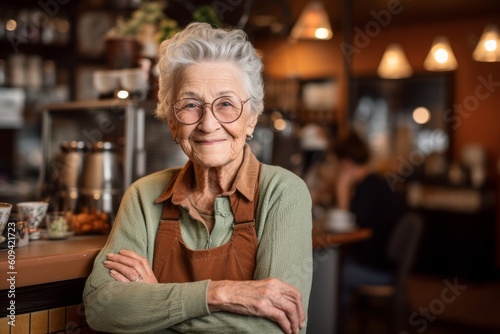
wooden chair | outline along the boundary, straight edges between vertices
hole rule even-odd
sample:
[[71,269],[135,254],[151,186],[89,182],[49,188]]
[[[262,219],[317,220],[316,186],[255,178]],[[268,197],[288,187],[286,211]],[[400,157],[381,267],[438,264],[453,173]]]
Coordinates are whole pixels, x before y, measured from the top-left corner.
[[358,288],[354,300],[354,308],[358,314],[357,319],[360,333],[367,333],[370,316],[376,315],[382,315],[389,328],[385,333],[399,333],[408,327],[408,317],[410,314],[410,310],[407,291],[407,279],[414,262],[423,228],[423,220],[420,215],[413,213],[406,213],[396,225],[390,237],[387,250],[389,259],[395,264],[395,279],[393,285],[365,285]]

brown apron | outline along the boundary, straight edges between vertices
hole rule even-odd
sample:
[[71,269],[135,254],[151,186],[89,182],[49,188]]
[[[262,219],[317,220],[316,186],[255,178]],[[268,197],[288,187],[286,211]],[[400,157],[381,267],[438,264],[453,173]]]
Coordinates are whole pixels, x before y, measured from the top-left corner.
[[225,244],[215,248],[203,250],[191,250],[182,239],[180,225],[180,208],[172,203],[170,198],[164,202],[162,216],[157,232],[153,262],[153,272],[160,283],[178,283],[198,281],[207,279],[218,280],[252,280],[254,274],[258,241],[255,228],[255,212],[258,201],[259,187],[259,181],[257,177],[254,200],[250,201],[236,191],[230,196],[231,206],[235,220],[231,239]]

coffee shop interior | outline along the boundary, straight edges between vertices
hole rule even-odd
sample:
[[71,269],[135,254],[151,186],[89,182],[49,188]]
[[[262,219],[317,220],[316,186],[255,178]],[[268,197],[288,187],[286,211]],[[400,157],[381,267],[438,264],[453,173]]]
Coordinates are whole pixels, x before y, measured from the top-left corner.
[[[403,198],[409,211],[417,213],[423,222],[417,245],[405,275],[404,293],[407,299],[406,333],[500,333],[500,54],[500,2],[493,0],[332,0],[166,1],[157,6],[158,1],[124,0],[40,0],[3,0],[0,5],[0,202],[13,203],[12,216],[16,213],[15,203],[30,201],[49,202],[48,210],[59,210],[63,204],[77,212],[82,204],[94,205],[85,189],[99,186],[93,174],[106,163],[112,170],[112,192],[104,204],[110,222],[80,230],[106,235],[124,189],[139,177],[161,169],[182,165],[187,161],[164,124],[154,117],[157,82],[155,56],[159,41],[195,19],[244,29],[264,62],[265,106],[250,145],[261,162],[283,166],[304,178],[313,197],[313,217],[319,218],[336,204],[330,148],[344,135],[354,130],[370,147],[372,168]],[[390,333],[392,314],[384,298],[372,298],[359,305],[347,325],[349,332]],[[69,170],[59,168],[76,156],[86,156]],[[0,333],[19,333],[0,320]],[[27,309],[32,323],[40,309]],[[142,17],[136,13],[146,7],[150,11]],[[27,248],[45,240],[32,240]],[[48,326],[55,322],[49,311]],[[82,324],[82,333],[92,332]],[[70,178],[80,172],[78,182]],[[53,245],[64,241],[50,240]],[[64,304],[67,317],[70,308]]]

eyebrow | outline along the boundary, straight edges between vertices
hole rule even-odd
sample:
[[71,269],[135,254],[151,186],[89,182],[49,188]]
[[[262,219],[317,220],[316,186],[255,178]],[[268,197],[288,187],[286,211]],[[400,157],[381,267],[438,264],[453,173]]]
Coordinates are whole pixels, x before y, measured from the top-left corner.
[[[234,91],[230,90],[226,90],[218,93],[217,97],[225,96],[229,95],[233,95],[237,96],[237,95]],[[199,96],[197,93],[190,91],[188,91],[183,93],[182,92],[181,96],[186,96],[190,97],[199,98]]]

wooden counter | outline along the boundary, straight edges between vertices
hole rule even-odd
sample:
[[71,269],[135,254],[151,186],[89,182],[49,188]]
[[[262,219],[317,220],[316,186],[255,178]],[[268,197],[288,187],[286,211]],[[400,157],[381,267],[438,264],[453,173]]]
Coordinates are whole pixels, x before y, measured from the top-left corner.
[[[19,248],[14,248],[15,256],[14,268],[9,268],[8,260],[9,256],[8,251],[4,249],[0,251],[0,270],[3,276],[15,276],[15,284],[16,288],[88,277],[91,271],[94,259],[106,242],[108,235],[97,235],[93,236],[73,236],[64,240],[42,240],[30,241],[29,245]],[[4,290],[9,288],[9,283],[5,278],[0,281],[0,290]]]
[[[82,293],[86,279],[91,271],[95,257],[107,241],[108,235],[96,235],[94,236],[74,236],[65,240],[43,240],[31,241],[28,246],[14,249],[15,257],[14,268],[9,268],[9,251],[4,249],[0,251],[0,270],[3,274],[0,283],[0,304],[7,305],[15,301],[15,313],[31,319],[30,314],[49,313],[55,310],[74,313],[71,309],[81,309]],[[362,240],[369,237],[372,232],[368,229],[362,229],[347,233],[325,233],[315,225],[313,232],[313,246],[315,252]],[[0,317],[6,317],[10,311],[4,307],[0,312]],[[15,282],[6,280],[14,276]],[[11,298],[11,292],[15,293],[15,298]]]
[[[95,235],[93,236],[75,236],[65,240],[41,240],[31,241],[27,247],[15,248],[15,262],[13,270],[8,270],[8,254],[7,250],[0,251],[0,267],[6,269],[6,273],[13,272],[14,273],[17,288],[34,285],[68,280],[87,277],[92,269],[94,258],[104,245],[108,237],[107,235]],[[355,242],[370,237],[371,233],[370,229],[361,229],[347,233],[325,233],[317,226],[313,227],[313,245],[314,249]],[[9,281],[0,279],[0,290],[9,289]]]
[[357,229],[351,232],[341,233],[330,233],[323,230],[319,224],[314,224],[312,233],[313,243],[313,249],[319,249],[324,248],[357,242],[369,238],[372,234],[372,230],[369,228],[363,228]]
[[[13,270],[9,269],[7,249],[0,251],[0,271],[6,275],[10,272],[15,273],[16,287],[22,287],[87,277],[91,271],[94,259],[107,240],[108,235],[98,235],[96,236],[74,236],[65,240],[41,240],[31,241],[27,247],[15,248],[15,266]],[[315,226],[313,230],[313,245],[315,249],[356,242],[368,238],[371,234],[371,229],[361,229],[347,233],[327,233]],[[0,290],[8,289],[10,283],[5,280],[0,280]]]
[[360,228],[350,232],[345,232],[341,233],[337,232],[326,232],[324,228],[325,224],[325,217],[318,219],[313,221],[313,228],[312,232],[313,244],[313,249],[317,249],[326,248],[334,246],[338,246],[355,242],[367,239],[372,236],[372,230],[368,228]]

